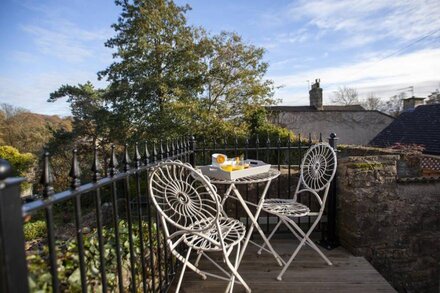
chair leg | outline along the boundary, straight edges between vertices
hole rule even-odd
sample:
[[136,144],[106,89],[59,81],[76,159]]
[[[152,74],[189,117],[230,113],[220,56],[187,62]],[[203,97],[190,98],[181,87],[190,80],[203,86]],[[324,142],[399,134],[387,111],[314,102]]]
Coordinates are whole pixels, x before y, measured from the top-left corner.
[[[268,237],[267,240],[270,241],[273,236],[280,226],[282,222],[280,221],[279,221],[271,233]],[[261,255],[262,250],[263,250],[266,245],[266,243],[264,240],[263,243],[261,247],[256,254]]]
[[[237,256],[238,254],[238,259],[236,256],[236,266],[232,265],[232,264],[229,259],[230,258],[226,258],[225,261],[232,274],[245,288],[247,293],[250,293],[251,291],[250,287],[247,284],[238,272],[237,269],[238,269],[238,265],[240,261],[240,256],[239,258],[240,253],[238,251]],[[228,292],[228,289],[230,289],[230,285],[228,285],[226,292]],[[231,279],[232,281],[232,278]]]
[[[233,288],[235,281],[235,276],[236,275],[232,274],[230,281],[226,290],[226,292],[232,293],[233,292]],[[236,251],[235,261],[234,266],[236,268],[238,268],[239,263],[238,263],[240,252],[241,245],[242,244],[238,243]]]
[[296,228],[296,229],[301,235],[302,236],[306,238],[306,243],[318,253],[324,260],[328,265],[332,265],[332,263],[323,253],[317,246],[300,228],[300,227],[293,223],[292,224],[290,218],[287,223],[285,223],[288,228],[293,232],[295,230],[287,224],[290,223]]
[[[206,274],[191,263],[192,262],[187,262],[187,266],[196,273],[204,280],[208,279],[207,278]],[[179,253],[175,250],[172,250],[173,255],[175,255],[178,260],[183,263],[185,262],[185,258]]]
[[[289,222],[282,218],[281,218],[283,222],[286,226],[299,241],[303,240],[302,239],[302,237],[298,235],[298,234],[295,230],[295,228],[290,225]],[[310,239],[307,239],[306,242],[309,246],[313,248],[314,244]],[[304,233],[301,234],[304,236]]]
[[333,265],[331,261],[327,258],[321,250],[317,247],[315,243],[310,240],[309,245],[322,257],[327,264],[331,266],[332,265]]
[[198,255],[196,260],[194,264],[195,267],[198,267],[202,254],[203,254],[202,251],[198,251],[197,253]]
[[277,280],[281,281],[282,279],[282,277],[287,269],[298,253],[301,248],[304,244],[306,240],[306,238],[303,238],[300,243],[297,247],[294,252],[284,266],[282,270],[278,276],[277,275]]
[[300,242],[302,238],[302,237],[299,236],[297,232],[296,232],[294,228],[293,228],[289,225],[289,221],[285,221],[287,220],[283,217],[279,219],[281,219],[281,220],[292,233]]
[[192,249],[193,248],[189,247],[185,260],[183,263],[183,265],[181,273],[179,277],[179,279],[176,289],[176,291],[174,292],[178,293],[180,289],[180,288],[186,268],[189,258]]
[[319,222],[320,218],[316,219],[312,226],[310,228],[307,233],[304,233],[300,227],[292,220],[288,218],[284,218],[285,221],[284,221],[289,228],[290,224],[293,228],[295,230],[303,237],[294,252],[286,263],[282,270],[278,276],[277,278],[280,282],[282,279],[282,277],[287,269],[290,265],[298,253],[301,248],[307,243],[310,246],[330,265],[332,265],[332,264],[328,259],[313,242],[309,237],[311,233],[314,229],[318,222]]

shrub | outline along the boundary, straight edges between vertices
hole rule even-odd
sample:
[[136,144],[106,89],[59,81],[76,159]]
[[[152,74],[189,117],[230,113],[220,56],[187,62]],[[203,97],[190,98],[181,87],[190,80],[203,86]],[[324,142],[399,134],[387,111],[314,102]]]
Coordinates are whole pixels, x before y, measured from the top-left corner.
[[[140,252],[140,245],[139,228],[137,224],[133,224],[133,236],[136,282],[138,290],[142,290],[142,277],[141,256],[145,260],[147,272],[148,287],[151,288],[152,284],[151,281],[153,277],[157,279],[159,276],[158,271],[164,276],[164,243],[162,238],[160,242],[161,248],[162,266],[159,268],[158,257],[158,251],[157,232],[156,225],[152,224],[151,228],[152,232],[154,275],[151,266],[148,224],[143,222],[142,228],[144,241],[144,257]],[[75,238],[67,240],[56,240],[58,272],[61,292],[81,292],[81,282],[77,242]],[[48,292],[52,291],[51,277],[49,266],[49,253],[47,245],[34,245],[28,252],[27,258],[29,269],[29,285],[32,292]],[[88,292],[98,292],[102,291],[101,277],[100,272],[100,260],[98,234],[95,228],[89,233],[83,235],[84,255]],[[117,268],[117,263],[115,245],[114,227],[103,229],[105,268],[107,281],[107,287],[109,292],[117,291],[118,287]],[[123,283],[124,291],[130,291],[132,282],[129,243],[128,223],[122,220],[119,223],[119,235],[122,267]]]
[[[17,176],[26,177],[30,182],[34,176],[33,171],[33,167],[36,161],[36,159],[34,155],[30,153],[21,153],[15,148],[11,146],[0,146],[0,157],[6,160],[10,163],[13,168],[13,172],[12,176]],[[21,186],[23,190],[28,190],[32,185],[28,182],[23,182]]]
[[21,153],[15,148],[11,146],[0,146],[0,157],[6,160],[13,166],[14,170],[14,176],[25,176],[25,175],[33,165],[35,161],[35,156],[30,153]]
[[37,221],[25,223],[23,228],[24,230],[24,234],[26,242],[27,241],[29,241],[44,237],[46,236],[46,232],[47,230],[45,221],[39,220]]

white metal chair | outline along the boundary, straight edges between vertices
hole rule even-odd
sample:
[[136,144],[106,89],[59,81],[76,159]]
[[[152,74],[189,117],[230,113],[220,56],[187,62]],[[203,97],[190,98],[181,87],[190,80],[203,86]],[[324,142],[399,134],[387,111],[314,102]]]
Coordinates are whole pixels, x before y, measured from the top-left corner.
[[[328,265],[333,265],[330,261],[314,243],[309,237],[320,220],[324,211],[330,184],[334,177],[337,165],[337,160],[335,151],[326,143],[321,143],[311,146],[304,156],[301,164],[300,177],[293,199],[266,199],[263,205],[263,211],[279,217],[279,221],[267,239],[270,240],[283,222],[300,242],[298,246],[284,266],[277,279],[281,281],[283,275],[294,259],[303,245],[307,244],[312,248],[326,261]],[[313,213],[309,207],[297,201],[299,195],[306,194],[307,192],[314,195],[319,205],[319,211]],[[315,220],[306,233],[303,231],[295,221],[295,217],[316,216]],[[266,244],[263,243],[262,247],[258,252],[259,255]],[[322,198],[318,193],[323,190]]]
[[[221,199],[217,192],[216,187],[211,184],[208,177],[204,176],[190,165],[179,161],[169,161],[160,164],[151,171],[149,179],[149,192],[153,202],[159,213],[165,234],[167,244],[173,255],[183,263],[182,269],[176,289],[178,293],[187,267],[191,269],[205,279],[209,276],[228,281],[226,292],[232,292],[234,283],[241,283],[248,293],[252,291],[237,271],[238,263],[238,258],[240,254],[241,242],[245,235],[245,226],[239,221],[225,216],[220,203]],[[201,256],[205,256],[210,261],[226,275],[226,277],[202,271],[197,267]],[[227,269],[223,268],[205,253],[217,251],[222,253]],[[177,249],[178,245],[184,243],[188,248],[184,258]],[[198,255],[195,264],[191,263],[189,259],[192,250],[197,251]],[[235,263],[233,265],[229,258],[236,247]]]

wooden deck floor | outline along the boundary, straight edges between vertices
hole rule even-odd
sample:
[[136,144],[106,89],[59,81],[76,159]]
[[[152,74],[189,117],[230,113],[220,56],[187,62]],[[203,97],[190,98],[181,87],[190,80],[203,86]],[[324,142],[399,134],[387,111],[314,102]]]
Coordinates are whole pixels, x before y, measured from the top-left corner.
[[[329,267],[309,246],[302,249],[284,276],[282,281],[277,281],[276,277],[281,269],[269,254],[264,253],[260,256],[256,254],[257,248],[250,244],[239,269],[240,273],[251,288],[253,292],[262,292],[266,293],[275,292],[353,292],[357,293],[366,292],[396,292],[379,273],[362,257],[354,257],[344,249],[340,247],[331,251],[324,251],[334,265]],[[202,280],[191,270],[186,271],[181,291],[186,293],[199,292],[207,292],[211,293],[222,292],[226,289],[227,282],[208,277],[208,280]],[[288,259],[297,243],[291,239],[283,239],[281,240],[273,240],[274,247],[284,259]],[[200,268],[213,273],[218,273],[217,269],[205,259],[200,264]],[[234,287],[234,292],[245,292],[243,287],[237,284]],[[214,258],[221,263],[221,258],[214,254]],[[169,291],[174,293],[174,285]]]

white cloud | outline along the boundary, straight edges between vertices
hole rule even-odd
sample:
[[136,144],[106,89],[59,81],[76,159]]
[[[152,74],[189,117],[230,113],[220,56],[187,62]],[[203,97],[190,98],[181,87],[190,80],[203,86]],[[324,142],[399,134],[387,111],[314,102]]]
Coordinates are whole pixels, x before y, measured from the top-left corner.
[[[272,71],[275,70],[279,70],[287,68],[297,70],[302,69],[309,66],[310,63],[316,60],[316,58],[312,57],[302,57],[304,58],[296,57],[291,57],[293,58],[288,58],[278,61],[270,62],[270,68]],[[327,57],[328,53],[326,56],[324,53],[324,58]]]
[[293,44],[298,43],[303,43],[307,41],[311,38],[311,36],[305,28],[300,29],[293,32],[286,33],[282,33],[277,35],[276,38],[280,43],[289,43]]
[[[290,75],[274,76],[270,77],[279,86],[284,87],[276,93],[276,98],[282,98],[285,104],[293,103],[300,104],[305,104],[307,96],[307,85],[305,81],[320,78],[324,91],[328,94],[340,86],[348,86],[363,89],[362,92],[374,92],[376,87],[381,92],[388,90],[395,90],[400,87],[418,84],[430,81],[431,89],[427,88],[424,92],[417,93],[417,86],[416,89],[416,94],[425,94],[439,86],[440,78],[440,73],[437,68],[440,68],[440,48],[436,49],[426,49],[404,55],[396,56],[381,60],[364,61],[359,63],[316,69],[296,74]],[[303,100],[296,100],[301,97]]]
[[97,51],[104,51],[103,43],[110,35],[109,30],[105,29],[95,30],[87,29],[89,30],[80,29],[77,25],[65,20],[52,20],[38,25],[26,25],[22,26],[22,29],[34,37],[34,41],[39,51],[44,54],[56,57],[63,60],[71,62],[81,62],[97,54]]
[[306,29],[310,35],[317,30],[323,35],[336,32],[343,32],[346,37],[343,46],[347,48],[358,47],[383,39],[405,42],[416,39],[440,29],[440,18],[438,14],[440,4],[439,0],[403,0],[395,1],[373,0],[301,0],[291,4],[285,9],[263,17],[263,20],[276,19],[275,23],[280,24],[290,22],[298,22],[305,23],[302,29]]
[[[14,67],[6,68],[0,76],[0,102],[6,103],[25,108],[37,113],[47,114],[70,115],[69,105],[63,101],[58,101],[54,103],[48,103],[49,94],[57,89],[63,84],[69,84],[74,85],[89,80],[97,86],[105,86],[106,82],[97,81],[96,72],[112,61],[111,50],[104,47],[103,42],[113,34],[110,27],[97,28],[87,27],[82,23],[74,23],[68,20],[70,11],[64,6],[48,6],[37,1],[24,1],[19,3],[39,17],[37,22],[30,20],[20,26],[21,30],[29,36],[34,46],[28,46],[24,49],[10,50],[7,56],[19,63],[27,63],[30,69],[29,71],[14,71]],[[72,64],[66,65],[59,61],[66,61]]]

